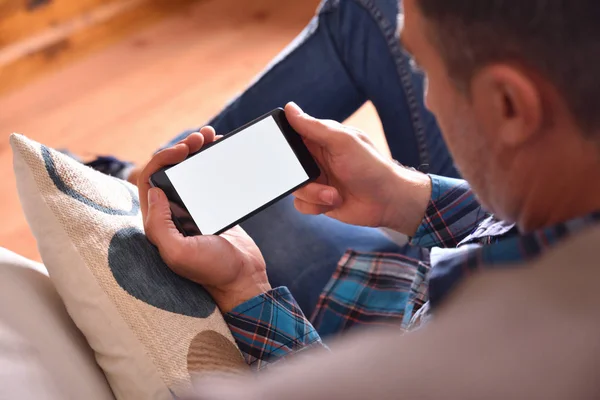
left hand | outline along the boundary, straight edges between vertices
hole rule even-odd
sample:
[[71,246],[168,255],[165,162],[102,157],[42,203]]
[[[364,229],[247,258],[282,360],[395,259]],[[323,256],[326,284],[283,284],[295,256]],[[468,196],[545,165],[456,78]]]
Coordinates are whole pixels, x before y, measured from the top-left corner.
[[176,273],[204,286],[224,313],[228,312],[240,304],[271,289],[267,278],[265,261],[257,246],[241,227],[235,227],[219,236],[202,236],[186,237],[182,235],[173,223],[168,199],[161,189],[151,187],[149,179],[151,175],[163,167],[176,164],[186,159],[189,154],[196,152],[204,145],[215,140],[215,131],[210,127],[205,127],[198,133],[194,133],[179,143],[156,154],[140,174],[138,181],[139,196],[143,216],[145,231],[148,238],[158,249],[165,263]]

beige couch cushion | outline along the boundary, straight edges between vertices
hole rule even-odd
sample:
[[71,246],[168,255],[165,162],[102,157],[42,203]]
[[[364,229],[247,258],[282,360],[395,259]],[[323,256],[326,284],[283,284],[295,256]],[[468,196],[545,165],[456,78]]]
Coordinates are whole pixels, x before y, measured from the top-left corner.
[[0,247],[0,399],[44,399],[59,400],[68,399],[115,400],[104,375],[95,360],[93,352],[67,313],[61,300],[49,279],[43,265],[33,262]]
[[[233,370],[245,366],[228,328],[215,304],[202,287],[176,275],[163,263],[155,247],[148,242],[144,234],[136,188],[131,185],[98,173],[61,154],[18,135],[13,135],[10,140],[14,153],[14,164],[20,198],[29,224],[38,242],[39,249],[50,276],[74,321],[86,337],[115,394],[118,399],[171,399],[172,393],[181,394],[191,387],[190,374]],[[221,345],[215,348],[215,340]]]

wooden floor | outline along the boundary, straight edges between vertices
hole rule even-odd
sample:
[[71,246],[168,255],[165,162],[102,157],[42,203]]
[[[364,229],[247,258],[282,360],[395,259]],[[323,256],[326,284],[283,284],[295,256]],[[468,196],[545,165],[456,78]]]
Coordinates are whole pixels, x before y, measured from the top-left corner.
[[[67,148],[81,155],[110,154],[141,163],[159,146],[181,130],[195,126],[207,120],[238,92],[299,32],[312,16],[319,0],[254,0],[242,2],[238,0],[205,0],[192,5],[124,38],[119,42],[0,97],[0,180],[3,185],[0,203],[0,245],[31,258],[39,259],[34,240],[27,226],[18,201],[12,169],[12,156],[7,139],[11,132],[19,132],[52,147]],[[379,123],[371,107],[367,106],[350,123],[372,133],[382,146]]]

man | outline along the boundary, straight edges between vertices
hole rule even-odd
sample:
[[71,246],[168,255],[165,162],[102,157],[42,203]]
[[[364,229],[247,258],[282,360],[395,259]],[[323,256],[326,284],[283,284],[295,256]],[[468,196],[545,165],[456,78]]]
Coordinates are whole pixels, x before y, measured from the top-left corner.
[[[310,117],[292,103],[285,108],[290,124],[303,136],[323,170],[323,178],[296,193],[295,208],[306,214],[323,214],[349,224],[388,227],[412,236],[412,244],[427,247],[404,258],[398,255],[347,253],[321,296],[313,321],[329,332],[341,331],[347,321],[358,320],[365,323],[389,316],[401,315],[404,329],[420,325],[445,303],[453,289],[472,272],[535,258],[570,235],[598,224],[600,217],[600,117],[595,110],[600,32],[596,22],[600,10],[593,1],[483,1],[405,0],[402,41],[428,76],[427,105],[436,116],[460,172],[469,182],[422,174],[396,165],[376,152],[364,135],[342,125]],[[261,251],[240,228],[220,237],[183,238],[172,224],[167,200],[161,190],[149,188],[148,177],[160,167],[183,160],[187,155],[215,139],[214,129],[205,128],[175,146],[157,154],[140,175],[139,185],[147,235],[156,244],[168,265],[180,274],[204,285],[220,306],[248,363],[259,369],[310,347],[320,346],[320,338],[285,288],[271,289]],[[488,218],[476,201],[473,193],[496,217]]]

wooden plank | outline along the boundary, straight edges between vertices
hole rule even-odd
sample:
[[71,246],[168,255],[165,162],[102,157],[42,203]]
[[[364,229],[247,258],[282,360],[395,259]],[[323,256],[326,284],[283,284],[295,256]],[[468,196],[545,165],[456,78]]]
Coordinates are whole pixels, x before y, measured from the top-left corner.
[[[83,57],[108,46],[127,35],[166,17],[197,1],[198,0],[129,0],[122,3],[123,7],[116,7],[109,5],[97,9],[88,15],[78,17],[68,23],[54,27],[40,38],[38,45],[28,46],[21,50],[22,56],[12,48],[0,52],[0,59],[9,60],[8,64],[4,65],[0,64],[0,94],[13,90],[39,77],[57,70]],[[120,11],[117,13],[106,12],[106,9]],[[93,17],[99,15],[109,18]]]
[[30,37],[0,49],[0,66],[9,64],[29,55],[34,54],[58,43],[65,42],[74,34],[101,23],[107,22],[126,11],[142,5],[147,0],[122,0],[122,1],[98,7],[88,13],[77,16],[64,23],[50,27],[39,34]]
[[52,0],[37,2],[41,5],[35,8],[30,5],[36,2],[21,0],[0,0],[0,48],[38,34],[47,29],[54,26],[59,25],[77,16],[88,13],[98,7],[107,5],[108,3],[125,1],[123,0]]

